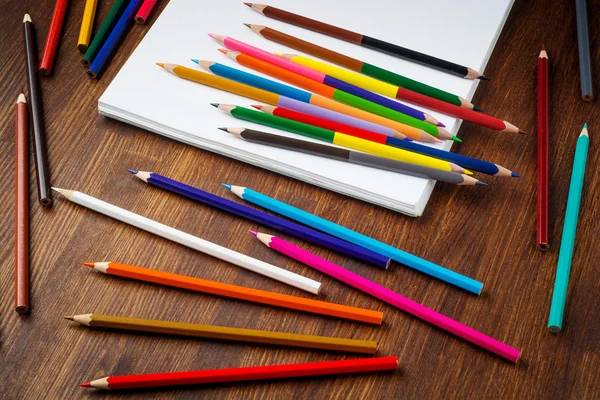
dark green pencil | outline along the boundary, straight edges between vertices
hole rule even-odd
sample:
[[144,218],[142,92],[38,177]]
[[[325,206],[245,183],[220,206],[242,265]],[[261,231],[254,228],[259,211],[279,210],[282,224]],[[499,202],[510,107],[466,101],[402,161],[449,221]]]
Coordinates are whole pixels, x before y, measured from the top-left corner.
[[109,12],[107,16],[103,21],[99,29],[84,55],[81,61],[85,67],[89,67],[107,38],[111,32],[124,9],[127,3],[127,0],[116,0]]

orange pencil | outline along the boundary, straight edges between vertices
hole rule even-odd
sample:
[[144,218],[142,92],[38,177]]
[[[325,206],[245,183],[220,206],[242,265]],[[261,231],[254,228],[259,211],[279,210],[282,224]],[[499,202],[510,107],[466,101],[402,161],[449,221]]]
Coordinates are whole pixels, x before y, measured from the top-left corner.
[[382,321],[382,312],[358,308],[282,294],[212,281],[176,274],[152,270],[146,268],[110,262],[87,263],[85,265],[105,274],[117,276],[174,287],[259,303],[313,313],[380,325]]

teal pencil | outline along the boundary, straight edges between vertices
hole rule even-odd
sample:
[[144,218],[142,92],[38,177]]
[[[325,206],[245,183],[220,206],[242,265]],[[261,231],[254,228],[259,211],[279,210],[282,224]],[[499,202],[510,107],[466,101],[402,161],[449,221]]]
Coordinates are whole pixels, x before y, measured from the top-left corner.
[[563,231],[560,248],[553,294],[552,299],[549,318],[548,327],[551,332],[556,333],[561,331],[563,319],[571,265],[581,198],[589,143],[589,135],[586,123],[578,139],[576,147],[569,191]]

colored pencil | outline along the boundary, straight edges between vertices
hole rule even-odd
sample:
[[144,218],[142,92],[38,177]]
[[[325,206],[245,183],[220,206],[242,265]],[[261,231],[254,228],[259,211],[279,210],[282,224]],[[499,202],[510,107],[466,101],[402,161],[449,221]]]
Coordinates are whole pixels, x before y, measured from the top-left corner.
[[157,2],[157,0],[144,0],[144,1],[137,13],[135,17],[135,22],[139,24],[145,24],[147,20],[149,15],[153,9]]
[[548,325],[549,330],[554,333],[560,332],[562,328],[569,278],[575,242],[577,224],[579,216],[579,211],[585,172],[589,142],[589,136],[587,124],[585,124],[577,141],[565,216],[557,267]]
[[[267,103],[301,111],[293,107],[303,107],[297,103],[303,103],[312,111],[307,113],[318,113],[329,119],[345,123],[349,125],[406,140],[407,136],[394,128],[402,129],[418,136],[421,140],[431,142],[440,142],[437,139],[423,131],[396,122],[317,95],[289,86],[218,63],[207,61],[193,60],[207,70],[221,77],[262,89],[279,95],[275,103],[267,102]],[[264,65],[268,64],[256,59],[252,60]],[[291,104],[284,105],[288,100]]]
[[307,57],[291,54],[284,54],[281,56],[295,63],[326,74],[342,81],[380,94],[409,102],[424,107],[492,129],[502,132],[515,133],[527,133],[510,123],[495,117],[454,105],[393,85],[350,71],[314,60]]
[[543,46],[538,58],[538,69],[537,82],[538,86],[537,101],[538,130],[537,145],[537,233],[536,242],[538,250],[547,251],[550,249],[549,242],[549,61],[547,53]]
[[82,19],[79,36],[77,48],[80,52],[85,53],[87,50],[90,43],[94,22],[97,5],[97,0],[86,0],[86,2]]
[[81,60],[82,64],[88,68],[100,50],[119,18],[122,12],[127,4],[128,0],[116,0],[103,21],[99,29]]
[[147,332],[168,335],[183,336],[233,341],[256,343],[279,346],[285,346],[369,354],[375,354],[377,350],[377,343],[372,341],[289,333],[200,324],[134,318],[97,314],[83,314],[63,317],[88,327],[115,329],[139,332]]
[[382,312],[375,311],[288,295],[218,282],[176,274],[153,270],[141,267],[133,266],[111,262],[83,263],[88,267],[105,274],[194,291],[279,307],[335,317],[379,325],[382,323]]
[[133,23],[134,16],[143,0],[130,0],[127,6],[119,18],[110,34],[108,36],[92,62],[88,70],[88,76],[93,79],[98,78],[102,71],[106,68],[109,61],[120,44],[122,40]]
[[433,179],[442,182],[459,185],[488,185],[470,176],[421,166],[375,156],[369,154],[311,142],[244,128],[218,128],[239,138],[250,142],[326,158],[393,172],[425,179]]
[[279,129],[320,140],[347,148],[364,152],[370,154],[391,159],[438,169],[445,171],[449,171],[463,173],[471,173],[456,165],[430,157],[410,152],[397,148],[373,142],[341,133],[298,122],[249,109],[233,105],[221,104],[214,103],[212,105],[234,117],[240,119]]
[[518,177],[519,175],[499,165],[428,146],[421,145],[414,142],[405,143],[406,141],[366,131],[362,131],[336,122],[295,111],[281,107],[253,105],[253,107],[269,114],[315,126],[336,131],[367,140],[399,148],[421,154],[455,163],[461,167],[491,175],[502,176],[509,176]]
[[496,340],[454,320],[405,297],[391,290],[343,268],[279,238],[267,234],[249,231],[267,246],[291,258],[315,269],[389,304],[468,341],[512,362],[517,362],[520,355],[520,351]]
[[147,218],[105,202],[80,192],[69,190],[52,188],[72,202],[143,230],[206,254],[270,278],[314,294],[319,294],[320,283],[299,275],[210,242]]
[[243,3],[262,15],[329,36],[403,59],[434,69],[467,79],[489,79],[475,70],[455,63],[409,49],[387,42],[318,21],[270,6],[262,4],[248,3]]
[[262,194],[243,187],[224,184],[223,186],[242,199],[299,222],[303,224],[356,244],[370,248],[404,265],[461,288],[475,294],[480,294],[483,287],[482,283],[467,277],[401,250],[349,229]]
[[56,0],[55,6],[48,32],[47,38],[39,68],[39,73],[43,75],[49,75],[52,69],[64,20],[68,5],[68,0]]
[[250,24],[244,24],[255,32],[267,39],[313,56],[317,57],[345,68],[400,87],[410,91],[424,95],[451,104],[469,109],[481,110],[470,102],[461,97],[403,76],[368,63],[352,58],[348,56],[303,40],[265,26]]
[[[281,69],[291,72],[287,82],[340,102],[422,130],[441,139],[451,139],[452,135],[444,129],[428,122],[419,119],[407,114],[408,110],[405,105],[347,83],[319,72],[292,62],[284,57],[275,55],[232,38],[213,34],[209,34],[213,39],[222,44],[230,50],[238,52],[260,60],[272,67],[278,67],[269,76]],[[306,84],[304,79],[298,79],[300,76],[313,82],[311,84]],[[314,85],[315,81],[320,85]]]
[[368,263],[383,269],[388,267],[390,259],[372,251],[283,219],[246,206],[207,192],[197,188],[152,172],[128,170],[142,181],[154,186],[185,197],[192,200],[218,209],[259,224],[293,236]]
[[594,97],[590,50],[587,14],[586,0],[576,0],[576,11],[577,29],[580,71],[581,91],[582,100],[586,101],[592,101]]
[[39,201],[42,206],[47,206],[52,203],[52,199],[50,191],[49,170],[47,156],[43,105],[38,74],[38,66],[37,47],[35,29],[29,14],[25,14],[23,21],[23,29],[25,46],[26,64],[29,97],[31,102],[32,140],[36,173],[36,181]]
[[395,371],[398,367],[398,359],[394,356],[389,357],[378,357],[353,360],[345,360],[312,362],[266,366],[190,371],[121,376],[110,376],[81,384],[79,386],[105,390],[124,389],[134,389],[154,387],[166,387],[188,385],[196,385],[214,383],[257,381],[299,377],[332,375],[381,371]]
[[29,192],[29,174],[28,127],[28,112],[26,99],[22,91],[18,97],[15,108],[16,119],[15,124],[16,135],[15,136],[15,146],[16,150],[15,161],[15,278],[15,311],[20,314],[25,314],[29,312],[29,204],[28,200]]

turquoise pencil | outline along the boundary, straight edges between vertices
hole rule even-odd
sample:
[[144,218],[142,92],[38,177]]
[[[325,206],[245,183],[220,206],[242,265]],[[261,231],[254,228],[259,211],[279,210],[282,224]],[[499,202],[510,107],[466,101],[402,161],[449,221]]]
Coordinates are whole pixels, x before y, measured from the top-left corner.
[[480,294],[483,287],[482,283],[406,252],[329,221],[247,188],[225,184],[223,186],[230,190],[239,197],[249,202],[260,206],[310,227],[351,243],[374,251],[409,267],[478,295]]
[[583,186],[589,142],[589,136],[587,126],[585,123],[577,142],[574,159],[568,198],[563,231],[557,266],[554,288],[551,305],[548,326],[549,330],[554,333],[561,332],[569,277],[576,234],[576,230],[579,212],[581,196]]

